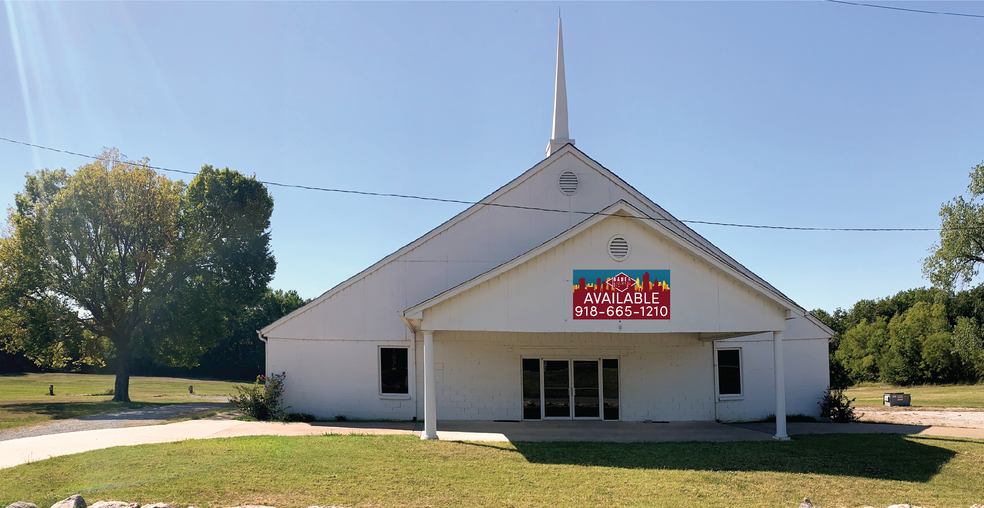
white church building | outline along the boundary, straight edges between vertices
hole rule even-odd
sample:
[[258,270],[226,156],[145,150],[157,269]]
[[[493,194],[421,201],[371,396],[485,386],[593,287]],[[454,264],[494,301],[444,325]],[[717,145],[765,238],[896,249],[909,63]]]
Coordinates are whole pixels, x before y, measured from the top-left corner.
[[606,168],[576,148],[569,137],[562,37],[559,24],[553,128],[545,159],[466,210],[257,333],[266,344],[266,372],[287,372],[285,405],[321,418],[424,420],[423,438],[436,438],[441,420],[743,421],[777,415],[777,439],[786,439],[786,414],[819,415],[818,401],[829,384],[827,343],[833,332],[784,294],[737,262]]

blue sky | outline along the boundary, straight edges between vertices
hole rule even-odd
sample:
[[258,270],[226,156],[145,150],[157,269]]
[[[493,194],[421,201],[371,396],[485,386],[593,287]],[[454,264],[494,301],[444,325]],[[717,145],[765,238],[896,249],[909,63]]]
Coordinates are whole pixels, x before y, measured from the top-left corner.
[[[578,147],[681,219],[792,226],[851,227],[938,227],[940,204],[965,191],[970,168],[984,159],[984,19],[911,13],[820,2],[497,3],[151,3],[5,3],[0,40],[0,136],[86,153],[115,146],[131,158],[149,157],[152,164],[194,171],[204,164],[230,168],[268,180],[317,186],[478,200],[540,161],[550,134],[557,9],[563,9],[571,134]],[[698,225],[693,228],[805,307],[831,309],[925,285],[920,263],[938,233],[865,233],[764,231]],[[313,298],[461,211],[465,206],[271,188],[275,201],[272,232],[278,267],[274,285]],[[25,175],[40,167],[77,169],[86,160],[0,141],[0,201],[9,206]],[[908,2],[882,5],[984,14],[984,2]]]

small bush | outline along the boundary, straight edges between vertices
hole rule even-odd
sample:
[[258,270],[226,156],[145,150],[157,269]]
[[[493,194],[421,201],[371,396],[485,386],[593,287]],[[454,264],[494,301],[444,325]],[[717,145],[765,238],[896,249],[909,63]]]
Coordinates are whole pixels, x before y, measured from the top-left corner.
[[832,390],[828,388],[821,399],[818,403],[821,409],[821,417],[830,419],[830,421],[837,423],[857,422],[863,414],[859,415],[855,413],[855,408],[851,405],[856,399],[847,397],[841,389]]
[[232,401],[245,416],[261,421],[286,421],[288,414],[283,406],[282,399],[284,388],[285,373],[278,374],[272,374],[268,377],[259,375],[252,386],[235,386],[238,394],[232,397]]
[[308,423],[312,422],[316,419],[313,415],[305,413],[287,413],[284,422],[299,422]]
[[343,415],[340,414],[335,416],[335,421],[342,422],[343,422],[347,421],[347,417]]

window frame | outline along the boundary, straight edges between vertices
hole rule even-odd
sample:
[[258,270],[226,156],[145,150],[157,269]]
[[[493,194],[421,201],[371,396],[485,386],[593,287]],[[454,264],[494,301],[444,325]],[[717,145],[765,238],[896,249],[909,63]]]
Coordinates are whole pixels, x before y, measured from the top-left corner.
[[[377,369],[377,391],[380,399],[409,400],[413,398],[414,388],[414,370],[413,372],[414,358],[412,348],[408,345],[397,345],[379,344],[377,347],[376,357]],[[407,393],[384,393],[382,377],[383,372],[382,365],[382,349],[403,349],[407,351]]]
[[[744,376],[743,355],[741,347],[724,347],[722,348],[715,348],[714,353],[714,366],[715,388],[715,394],[718,401],[728,401],[743,400],[745,395],[744,384],[745,377]],[[739,392],[738,394],[722,394],[720,383],[720,368],[719,351],[738,351]]]

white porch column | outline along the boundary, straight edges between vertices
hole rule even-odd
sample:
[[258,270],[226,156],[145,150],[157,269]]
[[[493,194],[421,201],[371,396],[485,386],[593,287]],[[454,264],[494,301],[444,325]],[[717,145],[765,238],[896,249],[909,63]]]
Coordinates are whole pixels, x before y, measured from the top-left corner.
[[775,379],[776,409],[775,413],[776,421],[776,433],[774,438],[778,440],[789,440],[786,427],[786,412],[784,378],[783,353],[783,340],[781,331],[773,331],[774,345],[774,363]]
[[424,432],[421,436],[421,439],[438,439],[437,433],[436,402],[436,389],[434,356],[433,331],[424,331],[424,424]]

